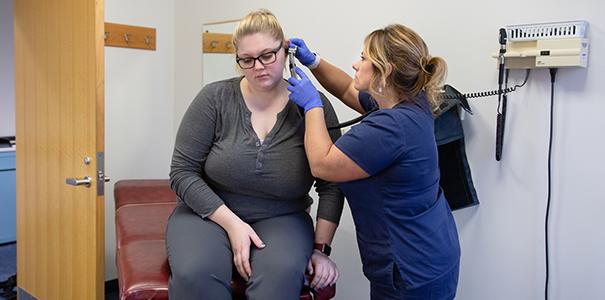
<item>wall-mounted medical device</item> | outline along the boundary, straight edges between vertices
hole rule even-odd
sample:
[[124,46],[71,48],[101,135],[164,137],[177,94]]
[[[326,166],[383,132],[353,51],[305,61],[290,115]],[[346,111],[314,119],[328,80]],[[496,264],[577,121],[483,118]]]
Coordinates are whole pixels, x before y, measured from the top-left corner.
[[[507,34],[505,61],[505,68],[510,69],[550,68],[569,67],[587,67],[589,42],[586,36],[588,25],[588,21],[571,21],[567,22],[538,23],[532,24],[512,25],[504,26]],[[497,52],[492,56],[496,58],[499,56]]]

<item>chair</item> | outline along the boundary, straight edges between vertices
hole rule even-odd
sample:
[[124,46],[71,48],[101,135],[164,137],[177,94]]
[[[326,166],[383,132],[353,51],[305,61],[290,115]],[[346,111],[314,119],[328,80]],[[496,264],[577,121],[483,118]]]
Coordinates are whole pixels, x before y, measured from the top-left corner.
[[[116,259],[120,297],[121,300],[156,299],[168,299],[168,280],[170,271],[165,249],[165,231],[168,219],[176,204],[176,196],[169,186],[168,180],[153,179],[149,180],[122,180],[117,182],[114,187],[116,234]],[[316,292],[304,285],[300,300],[325,300],[332,299],[335,295],[335,286],[327,287]],[[235,271],[231,283],[233,299],[245,299],[245,282]]]

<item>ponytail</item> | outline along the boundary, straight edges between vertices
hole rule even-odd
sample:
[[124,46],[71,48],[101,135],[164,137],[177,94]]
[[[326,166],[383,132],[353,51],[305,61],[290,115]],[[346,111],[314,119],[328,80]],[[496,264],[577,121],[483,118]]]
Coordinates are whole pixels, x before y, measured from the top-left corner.
[[447,65],[444,59],[440,57],[431,57],[428,61],[422,68],[423,77],[425,78],[423,88],[427,96],[429,102],[433,110],[436,111],[442,101],[439,97],[439,95],[445,80],[447,72]]

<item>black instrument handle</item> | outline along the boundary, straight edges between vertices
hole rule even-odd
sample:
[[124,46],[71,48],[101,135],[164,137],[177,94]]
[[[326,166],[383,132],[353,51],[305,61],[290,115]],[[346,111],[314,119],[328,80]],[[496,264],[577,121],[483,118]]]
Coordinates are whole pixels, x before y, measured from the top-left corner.
[[504,133],[504,119],[502,114],[498,112],[497,116],[496,135],[496,153],[495,151],[496,160],[499,161],[501,160],[502,154],[503,141]]
[[498,113],[496,117],[496,160],[499,161],[502,159],[502,145],[504,142],[504,128],[506,125],[506,105],[508,101],[508,97],[505,93],[502,97],[502,113]]

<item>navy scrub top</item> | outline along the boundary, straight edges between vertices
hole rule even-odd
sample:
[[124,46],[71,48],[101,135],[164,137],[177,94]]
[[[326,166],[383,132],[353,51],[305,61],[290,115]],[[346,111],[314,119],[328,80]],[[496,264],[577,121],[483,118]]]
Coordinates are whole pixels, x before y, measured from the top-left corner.
[[[448,204],[439,186],[438,156],[434,133],[434,121],[426,95],[422,92],[412,101],[401,102],[391,109],[381,109],[369,115],[359,124],[353,127],[334,144],[371,176],[364,179],[342,183],[341,187],[349,203],[354,220],[364,273],[370,281],[380,283],[393,283],[393,273],[395,266],[407,289],[419,287],[432,281],[456,267],[459,261],[460,251],[456,226]],[[369,94],[361,92],[358,98],[366,112],[378,105]]]

